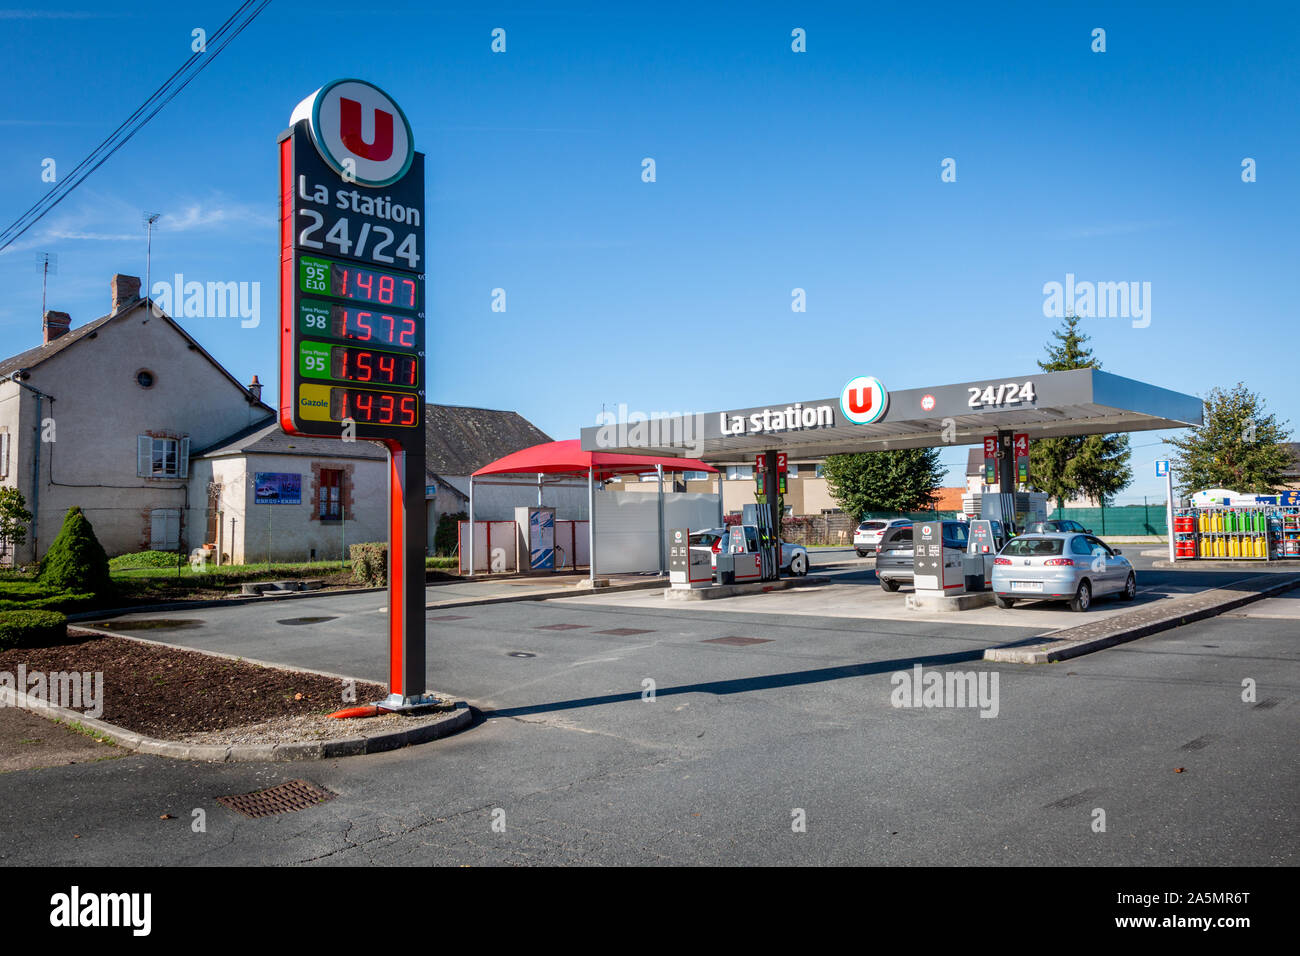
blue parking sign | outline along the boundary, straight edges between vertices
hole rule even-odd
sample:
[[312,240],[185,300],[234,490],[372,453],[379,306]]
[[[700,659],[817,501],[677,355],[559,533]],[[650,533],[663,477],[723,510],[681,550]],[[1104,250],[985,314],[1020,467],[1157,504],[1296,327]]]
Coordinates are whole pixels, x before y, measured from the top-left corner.
[[1156,472],[1156,477],[1166,477],[1169,472],[1169,460],[1157,460],[1155,464]]

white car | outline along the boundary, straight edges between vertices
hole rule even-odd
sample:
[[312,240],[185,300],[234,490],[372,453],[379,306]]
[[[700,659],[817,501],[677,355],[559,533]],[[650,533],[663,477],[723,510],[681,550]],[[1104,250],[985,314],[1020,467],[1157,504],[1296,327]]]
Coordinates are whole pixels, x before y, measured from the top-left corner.
[[[742,529],[746,539],[746,552],[753,553],[757,551],[759,538],[758,530],[755,526],[737,525],[722,529],[712,529],[700,532],[701,537],[709,537],[721,530],[721,537],[707,545],[704,540],[697,542],[695,533],[691,535],[691,550],[708,546],[714,553],[713,564],[716,570],[716,554],[720,551],[726,554],[729,550],[729,535],[737,529]],[[795,576],[803,576],[808,573],[810,562],[808,551],[803,545],[782,541],[780,552],[780,570]]]
[[865,557],[869,554],[877,552],[880,542],[887,532],[900,527],[912,525],[911,519],[869,519],[862,521],[854,533],[853,542],[856,553],[860,557]]

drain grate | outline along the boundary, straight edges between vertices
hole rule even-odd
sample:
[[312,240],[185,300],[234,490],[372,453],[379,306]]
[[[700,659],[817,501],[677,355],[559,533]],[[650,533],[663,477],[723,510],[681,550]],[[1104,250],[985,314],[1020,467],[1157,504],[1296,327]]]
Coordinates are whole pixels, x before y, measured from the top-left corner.
[[554,624],[539,626],[535,629],[552,630],[562,630],[586,628],[590,625],[586,625],[567,623]]
[[260,818],[309,808],[333,799],[338,795],[299,778],[267,789],[246,794],[218,797],[217,802],[250,818]]
[[307,625],[327,622],[337,619],[333,616],[308,616],[278,620],[277,623],[281,625]]
[[598,634],[618,636],[628,636],[651,633],[653,629],[621,628],[615,628],[594,632]]
[[716,643],[735,646],[744,646],[762,643],[771,642],[771,639],[761,639],[749,637],[735,636],[728,636],[714,639],[708,639],[701,642],[708,643]]

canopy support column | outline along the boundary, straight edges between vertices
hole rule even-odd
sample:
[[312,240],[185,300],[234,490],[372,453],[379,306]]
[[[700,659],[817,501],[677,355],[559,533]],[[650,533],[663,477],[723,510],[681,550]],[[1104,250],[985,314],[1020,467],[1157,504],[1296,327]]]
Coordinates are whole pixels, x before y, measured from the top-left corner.
[[589,580],[594,590],[596,575],[596,554],[594,500],[594,465],[589,468],[588,479],[588,507],[589,511],[588,522],[589,550]]
[[662,464],[657,464],[656,469],[658,484],[658,506],[657,510],[658,532],[658,553],[659,563],[658,570],[661,575],[665,573],[665,546],[664,523],[664,490],[663,485],[664,473]]
[[475,537],[475,532],[474,485],[474,479],[471,474],[469,481],[469,527],[468,569],[471,576],[475,573],[474,559],[475,555],[474,543]]

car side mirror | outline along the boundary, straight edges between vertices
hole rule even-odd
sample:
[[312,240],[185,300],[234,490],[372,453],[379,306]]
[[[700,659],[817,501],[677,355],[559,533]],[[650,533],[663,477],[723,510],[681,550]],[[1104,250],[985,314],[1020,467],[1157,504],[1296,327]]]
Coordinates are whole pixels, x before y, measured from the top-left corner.
[[1085,529],[1085,533],[1092,534],[1094,534],[1093,533],[1092,529]]
[[1117,549],[1113,549],[1113,553],[1117,556],[1122,554],[1123,553],[1121,549],[1115,548]]

